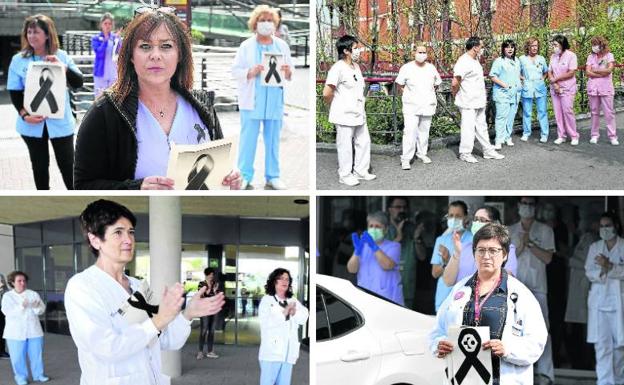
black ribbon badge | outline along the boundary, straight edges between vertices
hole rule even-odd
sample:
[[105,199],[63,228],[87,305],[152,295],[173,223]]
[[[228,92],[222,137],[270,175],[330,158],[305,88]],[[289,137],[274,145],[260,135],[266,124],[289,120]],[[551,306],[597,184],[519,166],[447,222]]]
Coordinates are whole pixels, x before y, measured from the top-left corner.
[[270,56],[269,61],[269,70],[265,78],[265,83],[269,83],[270,80],[272,76],[275,77],[277,83],[280,84],[281,82],[281,78],[277,70],[277,60],[276,56]]
[[[159,307],[158,305],[152,305],[148,303],[142,294],[138,290],[128,299],[128,303],[133,307],[137,309],[144,310],[147,314],[150,319],[153,315],[158,313]],[[133,300],[134,297],[137,300]]]
[[43,101],[44,97],[46,99],[50,108],[51,113],[55,114],[58,110],[58,106],[55,98],[51,91],[51,88],[53,84],[54,77],[51,70],[48,68],[43,68],[41,71],[39,81],[40,88],[30,104],[31,109],[33,112],[37,111]]
[[485,384],[489,383],[491,375],[483,364],[477,357],[478,354],[481,348],[481,339],[477,331],[472,328],[463,328],[460,333],[458,340],[460,349],[465,356],[465,359],[456,373],[455,378],[457,384],[461,385],[472,366],[473,366]]
[[184,190],[207,190],[209,189],[205,182],[207,179],[210,172],[214,167],[214,160],[209,154],[203,154],[197,158],[188,176],[188,184]]
[[[282,308],[286,308],[288,305],[288,304],[287,300],[281,301],[278,300],[277,297],[274,296],[274,297],[277,302]],[[286,321],[288,321],[290,318],[290,314],[289,314],[285,316]]]

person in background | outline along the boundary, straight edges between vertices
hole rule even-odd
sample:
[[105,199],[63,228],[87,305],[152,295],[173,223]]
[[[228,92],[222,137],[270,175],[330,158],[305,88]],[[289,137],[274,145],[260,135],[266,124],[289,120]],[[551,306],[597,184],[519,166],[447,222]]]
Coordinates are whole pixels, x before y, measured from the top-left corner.
[[577,90],[577,86],[575,74],[577,67],[577,56],[570,50],[570,46],[566,37],[562,35],[556,35],[552,41],[552,45],[553,53],[550,59],[548,76],[550,81],[551,96],[557,127],[557,139],[553,142],[557,145],[564,143],[569,136],[571,140],[571,145],[578,146],[579,136],[576,125],[576,119],[574,111],[574,101]]
[[401,279],[401,274],[399,270],[401,251],[401,243],[385,239],[389,226],[387,214],[380,211],[367,215],[367,230],[362,233],[361,237],[356,233],[351,234],[354,247],[354,252],[347,264],[348,271],[353,274],[357,274],[357,285],[376,293],[385,298],[400,305],[404,305],[403,291]]
[[8,275],[8,283],[12,290],[2,296],[1,311],[6,317],[6,324],[3,336],[8,346],[16,385],[28,385],[27,355],[33,381],[46,382],[50,380],[44,373],[43,351],[44,339],[39,317],[45,312],[45,305],[37,292],[27,289],[28,275],[21,271],[14,271]]
[[407,170],[411,169],[410,163],[415,154],[425,164],[431,163],[431,159],[427,156],[430,126],[432,121],[432,117],[435,113],[437,104],[436,89],[443,82],[435,66],[427,61],[427,48],[423,45],[418,45],[416,49],[415,60],[407,63],[402,66],[395,81],[399,88],[399,92],[402,96],[404,123],[404,132],[402,138],[402,146],[401,165],[402,169]]
[[278,25],[275,32],[275,35],[283,40],[290,46],[291,43],[289,34],[289,30],[287,25],[283,23],[282,14],[281,9],[278,9],[277,12],[279,18]]
[[[199,348],[196,358],[199,360],[205,358],[220,358],[214,351],[214,345],[215,329],[217,321],[218,313],[201,317],[200,318],[200,325]],[[204,271],[205,279],[198,284],[198,290],[201,290],[204,286],[206,289],[202,297],[214,297],[219,291],[219,283],[216,279],[216,271],[212,268],[206,268]]]
[[513,40],[507,39],[501,44],[501,56],[495,60],[490,71],[490,77],[493,83],[493,99],[496,104],[496,110],[495,127],[496,131],[495,146],[495,150],[501,150],[503,142],[508,146],[513,146],[512,136],[515,119],[521,94],[521,73],[520,62],[516,55],[516,44]]
[[523,78],[521,98],[522,98],[523,120],[523,133],[521,140],[527,142],[530,136],[532,129],[532,120],[533,102],[535,101],[537,112],[537,117],[540,127],[540,143],[547,143],[549,132],[549,127],[547,107],[547,98],[548,92],[544,81],[548,73],[548,67],[545,58],[538,54],[539,50],[539,39],[532,37],[527,40],[525,44],[525,55],[520,57],[521,70],[521,74]]
[[616,133],[616,122],[614,109],[613,105],[614,101],[614,89],[612,77],[612,73],[614,68],[615,59],[608,46],[608,42],[603,36],[596,36],[591,39],[592,53],[588,56],[586,64],[586,72],[588,77],[587,88],[591,113],[591,136],[590,143],[597,144],[600,134],[600,110],[602,109],[605,118],[607,135],[612,145],[620,145]]
[[[0,310],[0,359],[9,359],[10,357],[8,353],[7,355],[5,341],[2,336],[4,331],[5,325],[5,315]],[[2,299],[3,295],[9,291],[6,280],[4,275],[0,273],[0,304]]]
[[69,92],[65,91],[64,115],[62,119],[53,119],[39,115],[31,115],[24,107],[24,92],[29,64],[33,62],[47,62],[61,64],[65,72],[68,86],[74,88],[83,87],[83,75],[67,52],[59,49],[59,41],[53,20],[42,14],[26,17],[21,34],[21,51],[13,56],[9,68],[7,84],[12,103],[20,116],[16,121],[16,128],[26,144],[29,153],[36,189],[41,190],[49,190],[49,164],[50,160],[49,151],[49,140],[52,144],[57,164],[61,173],[65,187],[69,190],[73,189],[74,143],[75,120],[71,109]]
[[624,240],[621,236],[622,228],[618,217],[613,213],[607,212],[601,215],[599,233],[601,240],[594,242],[590,247],[585,264],[586,275],[591,284],[588,300],[588,323],[587,342],[594,344],[596,356],[597,385],[624,384],[624,287],[622,283],[624,279]]
[[114,27],[114,18],[111,13],[105,12],[100,19],[100,33],[93,36],[91,40],[91,46],[95,54],[93,73],[94,83],[94,92],[96,99],[106,89],[113,85],[117,78],[117,63],[115,59],[121,47],[121,37],[112,31]]

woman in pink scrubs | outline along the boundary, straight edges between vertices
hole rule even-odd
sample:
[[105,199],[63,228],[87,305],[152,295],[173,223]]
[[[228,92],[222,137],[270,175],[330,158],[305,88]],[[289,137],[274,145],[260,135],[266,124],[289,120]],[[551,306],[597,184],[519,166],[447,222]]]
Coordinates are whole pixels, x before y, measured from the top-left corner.
[[590,143],[597,144],[599,138],[600,116],[600,111],[602,107],[607,128],[607,135],[612,145],[619,145],[616,130],[616,123],[613,105],[614,99],[614,88],[612,78],[612,73],[614,66],[615,59],[609,49],[607,40],[604,37],[596,36],[591,40],[592,52],[588,57],[586,64],[586,71],[588,78],[587,89],[591,113],[591,136]]
[[556,121],[558,138],[553,142],[558,145],[564,143],[569,136],[571,140],[571,145],[578,145],[579,134],[577,133],[576,122],[574,111],[574,101],[577,88],[575,74],[577,67],[577,56],[569,50],[570,46],[566,37],[562,35],[556,35],[552,40],[553,55],[551,56],[549,70],[548,74],[550,82],[552,102]]

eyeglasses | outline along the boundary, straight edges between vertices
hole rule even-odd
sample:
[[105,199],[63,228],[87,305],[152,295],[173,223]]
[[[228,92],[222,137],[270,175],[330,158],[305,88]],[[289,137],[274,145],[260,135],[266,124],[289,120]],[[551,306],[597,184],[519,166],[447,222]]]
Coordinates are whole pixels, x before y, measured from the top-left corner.
[[160,7],[144,5],[139,7],[135,9],[134,13],[134,17],[141,14],[153,12],[157,13],[168,14],[176,15],[176,8],[174,7],[168,6],[164,6]]
[[491,223],[491,220],[481,217],[474,217],[473,222],[487,223]]
[[498,257],[503,254],[502,253],[503,249],[501,248],[496,248],[493,247],[489,248],[477,248],[475,251],[475,255],[479,257],[483,257],[487,254],[492,257]]

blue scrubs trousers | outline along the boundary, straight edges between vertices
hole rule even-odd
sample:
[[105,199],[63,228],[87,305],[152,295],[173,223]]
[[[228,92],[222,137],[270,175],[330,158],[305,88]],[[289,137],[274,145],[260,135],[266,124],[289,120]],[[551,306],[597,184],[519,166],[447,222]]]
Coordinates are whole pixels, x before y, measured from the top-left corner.
[[[537,109],[537,116],[540,126],[541,134],[541,139],[548,139],[549,131],[549,126],[547,110],[547,96],[546,95],[535,98]],[[533,104],[533,98],[522,98],[523,110],[523,136],[531,136]]]
[[282,120],[262,119],[253,119],[254,112],[250,110],[240,110],[241,124],[241,129],[238,165],[243,178],[247,181],[252,181],[254,174],[254,163],[260,126],[262,123],[263,129],[263,137],[265,148],[265,178],[267,182],[280,177],[279,156],[280,135],[283,122]]
[[495,101],[496,108],[495,127],[496,134],[495,141],[496,144],[505,142],[506,140],[511,139],[515,117],[518,109],[518,102],[513,103],[508,101]]
[[15,340],[7,339],[6,342],[9,352],[15,380],[18,385],[22,385],[27,384],[28,377],[27,360],[27,355],[30,362],[30,366],[33,380],[37,381],[44,376],[43,353],[43,337],[39,337],[37,338],[31,338],[24,340]]
[[293,365],[286,362],[260,361],[261,374],[260,381],[260,385],[290,385],[291,381]]

